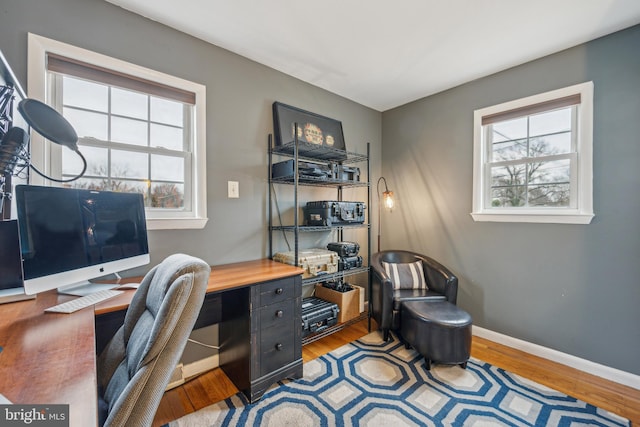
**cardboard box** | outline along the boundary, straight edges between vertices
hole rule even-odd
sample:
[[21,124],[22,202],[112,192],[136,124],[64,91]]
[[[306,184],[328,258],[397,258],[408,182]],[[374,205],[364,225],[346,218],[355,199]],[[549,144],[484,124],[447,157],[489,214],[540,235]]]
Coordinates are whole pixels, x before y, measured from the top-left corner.
[[359,309],[360,295],[359,297],[360,292],[358,288],[354,288],[353,290],[346,292],[340,292],[324,287],[320,284],[315,285],[315,296],[324,300],[332,302],[338,305],[339,309],[338,318],[339,323],[345,322],[359,316],[360,312]]
[[359,291],[359,313],[361,313],[365,312],[365,290],[362,286],[352,285],[353,287],[358,289]]

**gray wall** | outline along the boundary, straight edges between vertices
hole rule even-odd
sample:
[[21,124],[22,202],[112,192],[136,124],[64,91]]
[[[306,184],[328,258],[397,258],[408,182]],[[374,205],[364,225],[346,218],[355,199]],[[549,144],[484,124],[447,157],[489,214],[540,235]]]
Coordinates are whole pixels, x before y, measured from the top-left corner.
[[[267,136],[273,131],[271,105],[276,100],[340,120],[343,124],[347,150],[366,153],[366,143],[371,142],[372,158],[372,174],[378,175],[380,170],[381,130],[381,113],[350,101],[271,69],[100,0],[11,0],[0,3],[0,46],[22,84],[27,90],[27,32],[34,33],[203,84],[207,86],[207,163],[208,223],[203,230],[168,231],[152,231],[149,235],[153,266],[171,253],[181,251],[200,257],[213,265],[261,258],[268,255],[267,212]],[[240,181],[240,199],[227,199],[227,180]],[[286,192],[280,199],[285,210],[288,206]]]
[[[640,199],[638,165],[640,156],[640,25],[629,29],[449,90],[383,113],[383,174],[398,197],[399,208],[383,215],[383,248],[406,248],[432,256],[451,268],[460,278],[459,304],[471,313],[476,325],[639,375],[640,333]],[[474,222],[469,214],[472,209],[472,132],[473,110],[590,80],[594,81],[594,203],[595,217],[590,225],[533,224]]]

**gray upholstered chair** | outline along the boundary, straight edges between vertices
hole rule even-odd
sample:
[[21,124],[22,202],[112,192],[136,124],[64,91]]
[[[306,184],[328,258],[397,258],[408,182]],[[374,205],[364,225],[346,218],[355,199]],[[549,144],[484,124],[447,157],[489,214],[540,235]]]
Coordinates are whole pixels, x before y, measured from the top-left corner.
[[[458,286],[458,278],[444,266],[431,258],[414,252],[399,250],[388,250],[373,254],[371,261],[372,273],[372,290],[371,294],[372,308],[372,316],[382,331],[384,340],[388,340],[390,330],[398,330],[400,326],[402,303],[406,301],[447,301],[456,305]],[[404,274],[396,272],[396,277],[386,272],[389,265],[402,265],[406,266],[416,262],[420,263],[425,287],[413,286],[413,283],[407,283],[412,279],[410,273]]]
[[100,425],[113,427],[151,426],[158,406],[175,367],[178,363],[203,302],[208,282],[210,268],[203,260],[182,254],[170,255],[147,273],[136,292],[126,313],[124,324],[117,332],[98,358],[98,374]]

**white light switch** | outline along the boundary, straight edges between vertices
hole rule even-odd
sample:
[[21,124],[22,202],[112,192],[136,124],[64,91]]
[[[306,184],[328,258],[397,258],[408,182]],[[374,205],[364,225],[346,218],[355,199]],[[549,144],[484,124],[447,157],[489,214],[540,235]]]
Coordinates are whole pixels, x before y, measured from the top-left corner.
[[235,181],[228,181],[228,198],[239,198],[239,182]]

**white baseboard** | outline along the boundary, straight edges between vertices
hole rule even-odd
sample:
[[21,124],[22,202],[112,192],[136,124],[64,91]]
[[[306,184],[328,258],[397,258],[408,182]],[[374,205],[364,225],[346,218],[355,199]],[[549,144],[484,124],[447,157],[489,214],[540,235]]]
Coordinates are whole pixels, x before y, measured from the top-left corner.
[[600,364],[565,353],[506,335],[473,325],[472,330],[472,334],[525,352],[546,359],[592,374],[617,383],[637,389],[640,389],[640,376]]
[[213,369],[219,366],[219,357],[217,353],[211,356],[201,359],[189,364],[183,366],[182,375],[185,381],[186,381],[200,374]]
[[168,384],[165,390],[166,391],[181,385],[184,384],[185,381],[182,374],[183,364],[179,363],[175,368],[172,374]]
[[183,384],[192,378],[219,366],[219,357],[217,353],[213,355],[188,364],[178,363],[165,390],[170,390]]

